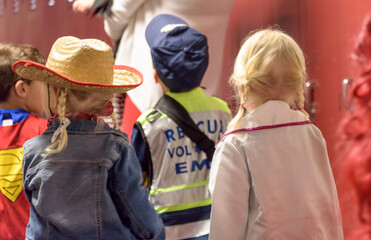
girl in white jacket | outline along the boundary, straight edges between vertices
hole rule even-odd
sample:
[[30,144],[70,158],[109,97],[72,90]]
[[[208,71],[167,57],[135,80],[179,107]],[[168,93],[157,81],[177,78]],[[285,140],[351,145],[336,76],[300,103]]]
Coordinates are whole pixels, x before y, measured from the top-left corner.
[[212,202],[210,239],[232,240],[236,239],[257,240],[304,240],[308,239],[329,240],[341,240],[343,237],[337,193],[328,157],[325,141],[319,129],[311,123],[304,109],[304,86],[306,78],[305,60],[301,49],[291,37],[279,30],[265,29],[254,33],[246,39],[237,57],[230,82],[237,89],[241,105],[237,114],[228,126],[228,131],[217,145],[211,169],[209,188],[212,194]]

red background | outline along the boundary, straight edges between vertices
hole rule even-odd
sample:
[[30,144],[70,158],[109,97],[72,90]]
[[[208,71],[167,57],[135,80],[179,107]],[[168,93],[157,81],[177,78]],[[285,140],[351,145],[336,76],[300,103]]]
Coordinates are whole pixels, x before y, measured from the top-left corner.
[[[350,55],[356,38],[366,14],[371,13],[371,0],[236,0],[235,6],[232,13],[226,40],[225,50],[223,74],[226,86],[233,65],[233,61],[237,53],[243,38],[252,30],[277,24],[284,30],[292,35],[302,47],[306,55],[309,78],[315,85],[314,95],[316,115],[311,118],[321,130],[328,143],[328,149],[335,176],[338,183],[340,179],[339,175],[338,152],[336,148],[338,124],[344,110],[342,103],[342,91],[341,84],[343,79],[357,75],[357,67],[352,61]],[[97,38],[112,44],[103,29],[103,19],[73,13],[72,4],[66,0],[55,0],[55,6],[48,6],[49,0],[35,0],[37,5],[35,10],[30,9],[31,0],[0,0],[3,5],[0,20],[0,42],[28,43],[37,47],[46,57],[54,41],[60,36],[71,35],[81,38]],[[339,191],[340,201],[346,206],[346,210],[343,214],[345,234],[349,232],[357,223],[354,212],[350,211],[352,206],[351,195]],[[232,92],[228,87],[221,97],[231,103]],[[19,12],[14,13],[14,2],[19,2]]]

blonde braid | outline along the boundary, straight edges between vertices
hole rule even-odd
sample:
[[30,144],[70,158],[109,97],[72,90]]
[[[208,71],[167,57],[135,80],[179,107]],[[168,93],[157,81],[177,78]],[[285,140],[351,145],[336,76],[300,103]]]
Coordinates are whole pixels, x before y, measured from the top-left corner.
[[112,112],[111,116],[110,116],[112,120],[112,124],[114,129],[119,130],[122,130],[120,129],[119,129],[118,122],[118,118],[117,120],[116,113],[114,112]]
[[[228,125],[227,130],[228,131],[235,130],[238,126],[239,123],[241,119],[245,116],[246,110],[243,106],[247,98],[245,92],[246,94],[246,88],[248,88],[248,81],[243,82],[232,76],[232,77],[230,80],[230,84],[235,86],[239,86],[239,87],[241,94],[241,99],[238,99],[237,102],[239,101],[240,102],[238,111],[237,112],[233,119],[232,119]],[[236,89],[236,92],[238,92],[238,89]],[[236,94],[237,97],[240,94]]]
[[289,102],[290,108],[294,110],[298,110],[300,111],[308,117],[309,117],[309,115],[306,111],[304,107],[305,103],[304,92],[304,87],[302,88],[297,90],[297,91],[296,95],[295,95],[293,100]]
[[298,110],[299,110],[303,113],[308,117],[309,117],[309,115],[305,110],[304,106],[305,102],[304,93],[303,95],[304,90],[300,90],[302,91],[299,91],[297,98],[298,106],[299,107]]
[[240,107],[234,118],[232,119],[228,125],[227,131],[235,130],[237,128],[238,124],[245,114],[245,109]]
[[[44,157],[53,154],[61,152],[67,146],[68,140],[68,136],[66,128],[62,128],[62,131],[52,143],[44,150],[43,155]],[[64,123],[64,122],[66,118],[65,116],[66,100],[68,94],[68,90],[65,88],[61,88],[57,90],[58,100],[58,110],[57,110],[59,117],[60,124]]]

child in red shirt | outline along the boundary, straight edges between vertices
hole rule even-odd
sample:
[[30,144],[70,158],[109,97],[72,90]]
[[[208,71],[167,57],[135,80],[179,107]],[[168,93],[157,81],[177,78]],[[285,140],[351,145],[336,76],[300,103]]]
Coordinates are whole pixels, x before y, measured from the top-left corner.
[[25,239],[25,232],[29,217],[29,204],[23,192],[22,172],[23,146],[24,142],[42,133],[46,128],[46,121],[38,116],[42,115],[41,87],[41,82],[23,79],[11,70],[13,63],[19,60],[32,60],[44,64],[45,60],[41,53],[35,48],[29,45],[4,44],[0,44],[0,191],[0,239],[4,240],[13,239],[11,240]]

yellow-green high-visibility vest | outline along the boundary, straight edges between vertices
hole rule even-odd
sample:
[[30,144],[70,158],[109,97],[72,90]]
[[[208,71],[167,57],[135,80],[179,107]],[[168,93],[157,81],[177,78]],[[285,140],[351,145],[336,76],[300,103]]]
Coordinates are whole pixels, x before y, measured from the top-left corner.
[[[154,109],[152,109],[142,114],[138,120],[146,138],[151,154],[151,161],[152,173],[150,187],[150,200],[164,222],[167,239],[178,239],[191,238],[208,234],[211,204],[211,200],[208,185],[210,163],[205,153],[196,146],[189,138],[185,136],[180,127],[166,115]],[[227,124],[232,119],[230,110],[226,102],[218,98],[207,96],[199,86],[191,91],[180,93],[166,93],[181,104],[188,112],[193,120],[198,126],[209,138],[215,142],[221,137],[226,130]]]

